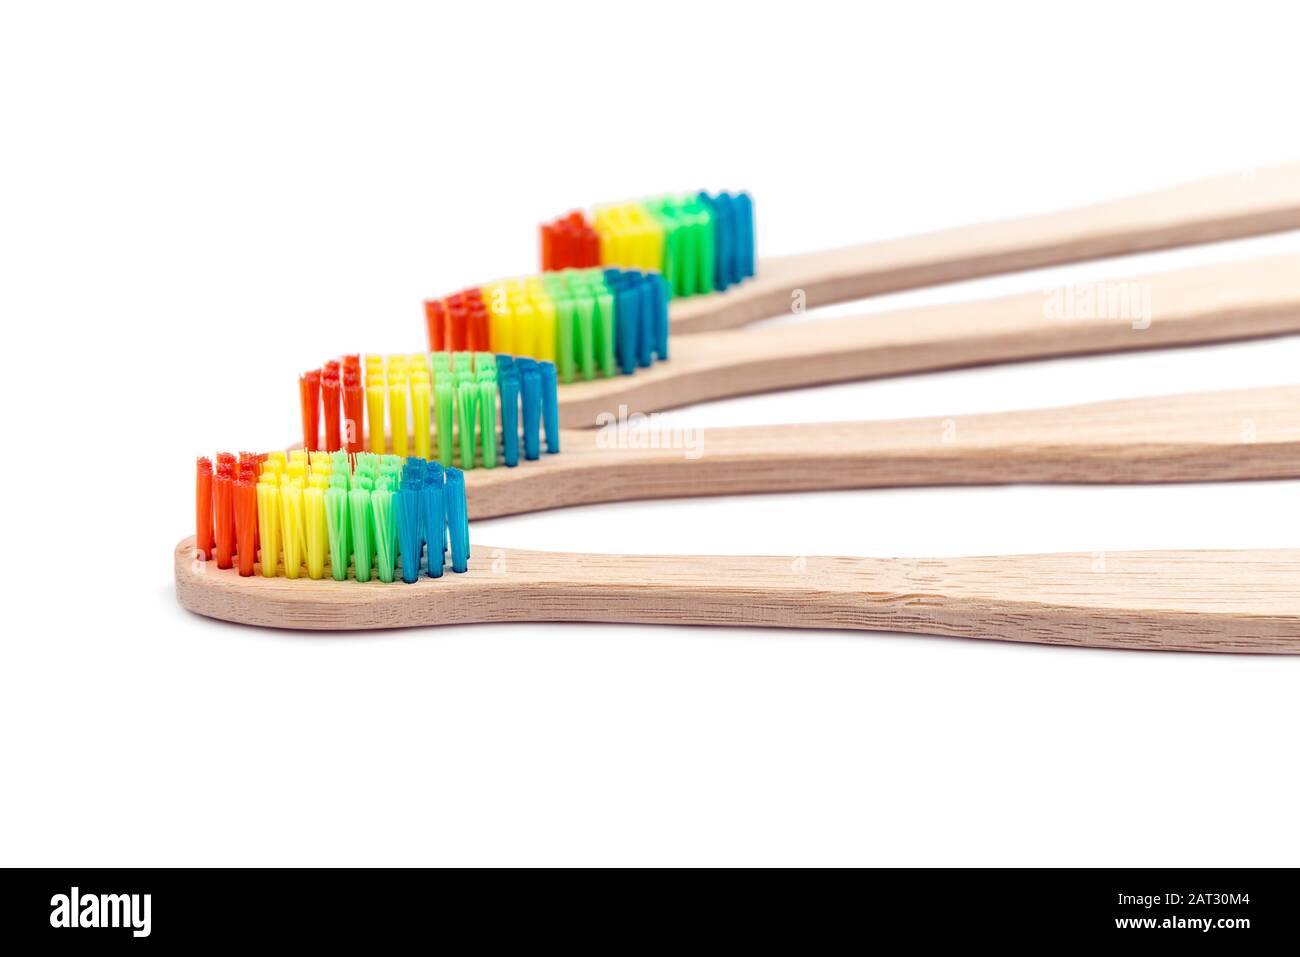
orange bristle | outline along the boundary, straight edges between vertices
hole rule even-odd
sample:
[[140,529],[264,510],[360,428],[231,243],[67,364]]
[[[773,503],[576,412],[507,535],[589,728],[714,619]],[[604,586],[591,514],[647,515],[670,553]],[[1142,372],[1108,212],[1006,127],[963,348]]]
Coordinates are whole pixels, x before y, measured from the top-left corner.
[[541,259],[543,271],[549,271],[570,268],[582,268],[600,265],[600,239],[591,224],[581,212],[575,211],[550,223],[541,225]]
[[247,577],[252,576],[257,556],[257,519],[256,476],[249,477],[241,471],[241,476],[233,487],[234,511],[238,543],[238,572],[240,576]]
[[319,450],[319,438],[320,374],[319,370],[311,370],[300,375],[300,397],[303,433],[303,446],[307,451]]
[[446,343],[446,309],[442,300],[426,300],[424,304],[426,320],[428,342],[430,351],[443,351]]
[[348,355],[343,358],[342,379],[344,417],[342,438],[344,447],[350,455],[363,451],[364,388],[361,377],[360,355]]
[[337,362],[328,363],[321,379],[322,400],[324,413],[325,450],[331,452],[340,450],[342,446],[340,431],[341,389]]
[[196,547],[207,561],[212,557],[213,539],[213,468],[211,460],[201,456],[197,461],[196,496]]
[[213,501],[215,548],[217,567],[224,569],[232,567],[235,548],[236,529],[233,500],[234,467],[233,456],[222,452],[218,457],[218,464],[213,486]]
[[[261,463],[265,461],[266,455],[246,452],[240,452],[239,457],[239,465],[237,477],[237,481],[248,481],[255,484],[261,471]],[[236,521],[236,550],[239,551],[240,533],[238,523]],[[253,529],[255,548],[259,543],[257,539],[257,527],[255,522]]]

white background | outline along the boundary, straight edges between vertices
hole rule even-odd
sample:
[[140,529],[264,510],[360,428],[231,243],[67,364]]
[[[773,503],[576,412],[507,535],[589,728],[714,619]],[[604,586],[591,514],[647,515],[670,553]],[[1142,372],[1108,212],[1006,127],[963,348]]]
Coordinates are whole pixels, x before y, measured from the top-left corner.
[[[193,457],[222,449],[275,448],[297,436],[295,373],[340,352],[420,349],[422,297],[535,267],[535,223],[573,205],[692,188],[748,188],[756,195],[761,252],[795,252],[1076,205],[1251,166],[1298,159],[1296,22],[1283,5],[1230,4],[1209,15],[1190,5],[658,4],[6,4],[0,28],[2,263],[6,423],[18,432],[5,462],[5,619],[0,676],[0,861],[7,864],[822,864],[1295,865],[1298,659],[1089,651],[898,635],[549,625],[321,636],[233,627],[182,612],[171,588],[172,546],[191,529]],[[566,550],[902,555],[1300,545],[1300,482],[1220,486],[876,491],[602,506],[475,524],[475,542]],[[951,414],[1298,380],[1300,344],[1295,338],[1146,354],[1040,362],[790,393],[689,408],[679,421],[708,425]],[[1014,292],[1300,247],[1293,235],[918,291],[823,313],[872,310]]]

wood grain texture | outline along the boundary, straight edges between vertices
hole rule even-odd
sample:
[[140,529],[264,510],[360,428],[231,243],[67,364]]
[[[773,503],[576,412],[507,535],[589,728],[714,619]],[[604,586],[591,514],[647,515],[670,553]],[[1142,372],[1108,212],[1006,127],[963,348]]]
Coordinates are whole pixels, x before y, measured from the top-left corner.
[[1132,315],[1101,318],[1049,314],[1049,295],[1042,293],[879,314],[686,337],[672,342],[670,359],[626,376],[560,386],[560,422],[567,428],[592,428],[601,412],[616,413],[621,405],[643,413],[745,394],[951,368],[1081,354],[1127,351],[1300,333],[1300,255],[1293,254],[1113,280],[1150,297],[1150,324],[1136,329]]
[[197,614],[250,625],[317,630],[375,629],[483,622],[611,622],[849,629],[943,635],[1089,647],[1228,652],[1300,653],[1300,550],[1135,552],[926,559],[744,557],[571,554],[502,549],[477,543],[468,573],[404,584],[246,578],[195,559],[192,537],[175,549],[175,580],[179,603]]
[[1053,265],[1224,240],[1300,228],[1300,164],[1294,163],[1228,175],[1131,197],[1048,214],[981,224],[834,250],[760,260],[756,277],[726,292],[672,302],[670,314],[674,334],[690,334],[720,330],[790,313],[793,290],[803,290],[808,308],[895,291]]
[[1300,477],[1300,385],[1164,396],[1024,411],[903,420],[705,429],[694,435],[693,448],[619,448],[614,435],[591,430],[563,430],[560,453],[511,468],[475,469],[466,473],[470,517],[479,519],[581,504],[672,497],[903,486],[1029,483],[1118,483],[1222,481]]

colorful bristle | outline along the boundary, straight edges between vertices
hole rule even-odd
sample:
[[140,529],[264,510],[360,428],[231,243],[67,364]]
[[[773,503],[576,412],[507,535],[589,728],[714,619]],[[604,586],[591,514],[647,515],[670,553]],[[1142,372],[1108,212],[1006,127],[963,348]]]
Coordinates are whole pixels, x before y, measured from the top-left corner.
[[211,559],[214,540],[213,511],[213,468],[211,460],[200,456],[197,460],[196,495],[196,546],[205,560]]
[[[425,304],[429,344],[432,352],[484,351],[528,357],[556,364],[559,382],[567,383],[632,373],[637,369],[668,358],[668,287],[664,278],[655,272],[612,268],[568,269],[522,279],[503,280]],[[467,317],[480,317],[467,326]]]
[[450,541],[452,571],[465,572],[469,558],[468,513],[462,472],[422,458],[357,453],[296,450],[291,453],[217,455],[215,471],[209,459],[198,459],[196,491],[196,547],[205,559],[214,550],[219,568],[237,568],[239,576],[253,576],[259,566],[263,576],[296,578],[348,580],[350,570],[357,581],[415,581],[423,568],[429,577],[441,577]]
[[[400,458],[435,459],[443,465],[468,469],[518,465],[521,440],[528,460],[538,459],[543,435],[547,452],[560,451],[557,383],[559,374],[553,362],[482,352],[440,353],[365,357],[364,387],[355,386],[359,394],[364,392],[370,451],[378,456],[390,452]],[[361,359],[348,356],[338,372],[347,382],[350,368],[360,370]],[[344,412],[342,433],[345,443],[352,427],[351,414]],[[309,431],[308,413],[319,420],[319,410],[304,410],[304,435]],[[336,371],[329,362],[321,369],[322,382]],[[307,449],[316,471],[315,456],[328,454],[330,450]],[[618,281],[613,295],[627,295]],[[355,425],[355,436],[363,432],[359,420]]]
[[672,296],[683,297],[723,290],[755,274],[755,243],[753,201],[747,192],[710,194],[701,192],[693,195],[666,197],[596,207],[590,216],[575,211],[541,227],[541,268],[545,271],[601,266],[659,271],[667,281]]

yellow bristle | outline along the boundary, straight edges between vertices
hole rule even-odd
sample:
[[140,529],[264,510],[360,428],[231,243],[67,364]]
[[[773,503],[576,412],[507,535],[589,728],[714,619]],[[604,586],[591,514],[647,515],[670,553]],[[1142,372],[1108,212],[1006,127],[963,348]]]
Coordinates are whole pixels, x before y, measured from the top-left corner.
[[531,302],[536,315],[536,330],[534,347],[535,351],[529,354],[541,360],[555,362],[557,329],[555,304],[544,290],[539,289]]
[[395,376],[390,372],[388,393],[389,405],[389,420],[392,442],[393,454],[403,457],[407,456],[409,427],[407,412],[406,381],[404,376]]
[[412,412],[414,433],[414,455],[426,459],[431,457],[430,414],[431,387],[427,377],[421,380],[412,379],[411,387]]
[[385,389],[380,379],[367,377],[366,388],[367,413],[369,420],[369,448],[372,453],[384,454],[386,450],[385,441]]
[[280,488],[281,514],[281,536],[283,544],[284,564],[286,577],[292,579],[299,578],[303,557],[303,500],[304,494],[301,484],[292,481]]
[[281,514],[280,489],[275,479],[275,474],[263,475],[256,488],[258,511],[258,521],[260,545],[259,552],[262,573],[264,577],[275,577],[279,562]]
[[513,326],[512,339],[514,354],[526,356],[534,356],[537,345],[537,312],[532,303],[525,299],[518,302],[513,309]]
[[323,579],[328,539],[323,487],[309,486],[303,493],[307,574],[310,579]]

